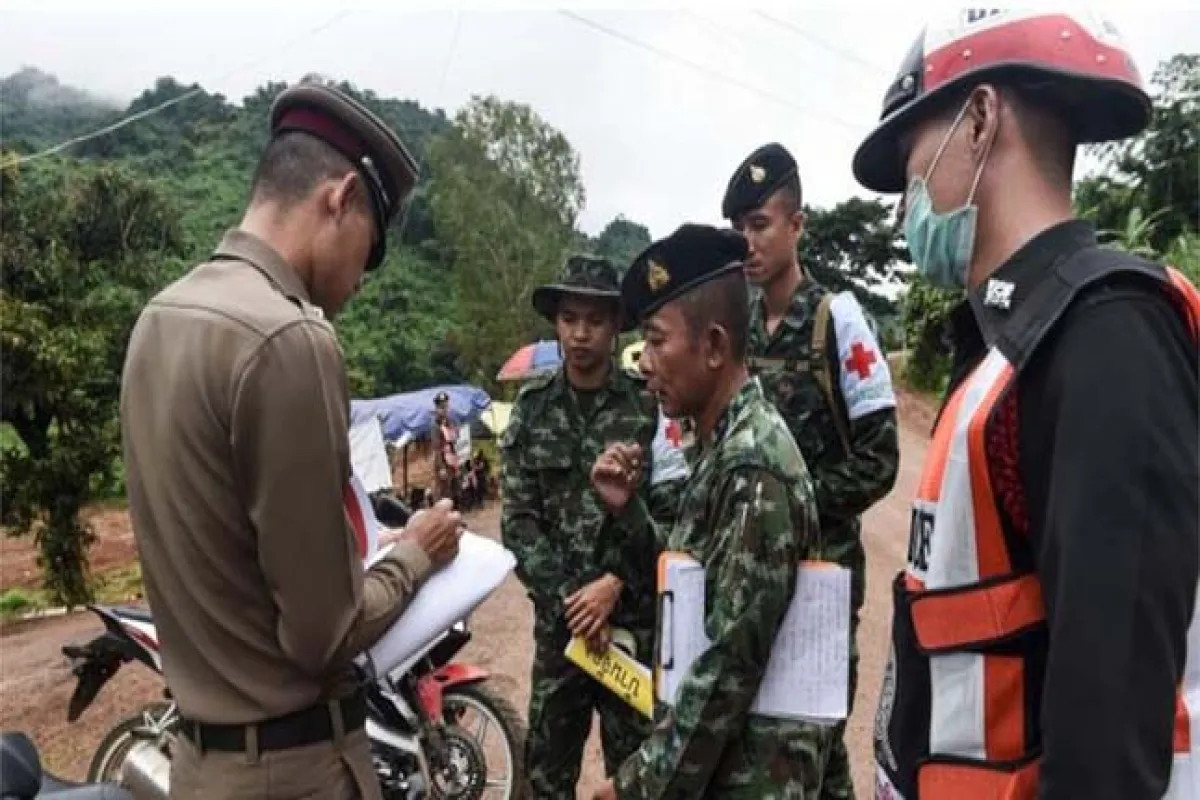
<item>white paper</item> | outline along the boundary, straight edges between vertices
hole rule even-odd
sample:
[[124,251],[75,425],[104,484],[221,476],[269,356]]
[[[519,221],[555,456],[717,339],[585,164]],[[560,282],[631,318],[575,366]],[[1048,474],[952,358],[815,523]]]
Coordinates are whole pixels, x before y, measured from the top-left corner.
[[[460,542],[460,550],[454,561],[427,579],[401,616],[373,647],[359,657],[359,662],[373,676],[390,673],[418,653],[454,624],[471,613],[501,584],[515,566],[515,556],[496,541],[464,531]],[[392,549],[390,545],[381,549],[369,559],[367,566],[373,565]]]
[[[671,599],[664,604],[662,643],[659,664],[671,663],[671,669],[663,668],[658,687],[658,699],[673,704],[683,678],[691,664],[712,645],[705,631],[703,610],[705,606],[705,571],[696,560],[679,559],[668,562],[666,569],[667,588],[671,591]],[[693,613],[698,608],[701,613]]]
[[[850,571],[832,564],[804,564],[799,571],[795,593],[773,645],[767,668],[750,712],[764,716],[805,720],[830,725],[846,718],[848,709],[850,589]],[[658,684],[659,700],[674,703],[679,687],[692,664],[711,644],[704,630],[705,599],[703,566],[691,559],[676,559],[667,563],[664,589],[670,590],[672,600],[664,605],[663,642],[660,664],[673,657],[671,668],[662,667]]]
[[850,588],[850,573],[846,568],[823,565],[802,565],[798,575],[796,590],[782,626],[775,640],[766,672],[752,711],[760,714],[810,720],[817,722],[837,722],[847,717],[848,707]]

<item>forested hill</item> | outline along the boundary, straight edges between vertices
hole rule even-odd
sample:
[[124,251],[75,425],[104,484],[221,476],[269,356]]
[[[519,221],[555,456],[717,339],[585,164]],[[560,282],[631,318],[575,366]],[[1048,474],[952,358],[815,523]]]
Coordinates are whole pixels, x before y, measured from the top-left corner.
[[[167,185],[173,202],[182,210],[185,235],[198,254],[209,248],[222,229],[239,217],[255,162],[267,140],[267,110],[285,83],[267,84],[236,104],[195,84],[185,85],[170,77],[162,77],[122,109],[81,90],[60,84],[55,77],[28,67],[0,81],[4,112],[0,124],[0,139],[5,149],[23,153],[40,150],[189,93],[189,98],[110,133],[73,146],[64,155],[85,161],[121,162],[143,176]],[[379,97],[369,91],[359,92],[347,84],[338,84],[364,102],[401,135],[421,160],[431,137],[448,129],[451,124],[442,111],[432,112],[415,103]]]
[[[163,76],[125,107],[100,99],[32,67],[0,80],[0,151],[23,154],[39,151],[183,95],[188,98],[126,126],[20,168],[26,176],[67,171],[80,165],[119,167],[125,174],[156,186],[164,203],[179,217],[184,250],[173,271],[177,273],[209,252],[223,231],[240,218],[256,159],[267,141],[267,114],[270,104],[286,84],[270,82],[236,103],[195,84],[187,85]],[[485,384],[494,364],[522,342],[495,342],[495,353],[483,354],[476,364],[460,364],[457,347],[459,322],[449,277],[456,249],[450,235],[437,236],[430,203],[435,171],[427,156],[431,141],[455,126],[442,110],[429,110],[414,102],[383,97],[346,83],[334,83],[363,102],[399,133],[422,165],[422,181],[412,205],[391,235],[391,267],[380,272],[337,322],[345,345],[356,395],[372,395],[415,388],[435,381],[472,379]],[[650,241],[645,227],[619,217],[597,241],[575,234],[573,244],[599,250],[622,261]],[[522,330],[517,338],[531,338],[532,330]]]

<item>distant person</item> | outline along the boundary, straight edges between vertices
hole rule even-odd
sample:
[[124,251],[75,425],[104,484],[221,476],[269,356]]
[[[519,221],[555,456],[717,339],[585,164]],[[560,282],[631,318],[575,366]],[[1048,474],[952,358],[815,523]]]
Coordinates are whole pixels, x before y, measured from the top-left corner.
[[1092,224],[1074,218],[1071,189],[1078,145],[1133,137],[1148,124],[1152,106],[1130,54],[1106,20],[1055,11],[971,10],[932,24],[918,37],[885,94],[880,124],[859,146],[853,169],[863,187],[879,193],[905,193],[903,225],[915,266],[928,281],[968,295],[949,316],[954,365],[913,506],[907,569],[895,581],[892,657],[885,673],[876,726],[877,797],[916,800],[1003,798],[1011,800],[1182,800],[1200,797],[1200,625],[1194,615],[1200,571],[1200,490],[1197,347],[1200,295],[1176,272],[1098,244]]
[[439,391],[435,398],[435,408],[432,434],[435,468],[435,499],[449,498],[452,502],[457,503],[459,479],[459,459],[457,454],[458,428],[452,421],[449,410],[449,396],[445,391]]
[[819,546],[818,515],[812,480],[791,433],[746,367],[749,326],[749,297],[743,271],[748,248],[742,235],[702,225],[684,225],[670,236],[652,244],[636,258],[622,284],[622,303],[642,329],[646,343],[638,365],[669,416],[696,421],[692,466],[672,525],[655,524],[637,493],[644,469],[645,447],[629,439],[612,441],[592,467],[593,488],[617,522],[632,529],[654,528],[661,549],[687,554],[705,567],[704,627],[712,646],[686,671],[672,706],[659,716],[652,733],[593,797],[598,798],[791,798],[809,800],[818,797],[823,767],[836,736],[836,728],[752,712],[778,632],[794,596],[799,567]]
[[225,234],[211,258],[151,299],[133,330],[123,373],[121,419],[130,508],[148,598],[162,646],[164,673],[181,715],[171,774],[172,798],[381,798],[364,725],[366,706],[352,660],[390,627],[428,575],[454,557],[460,536],[458,516],[445,503],[414,520],[390,554],[364,573],[343,498],[350,489],[347,377],[331,319],[384,257],[386,226],[409,195],[417,179],[416,166],[399,140],[375,117],[347,96],[321,85],[299,84],[280,94],[270,112],[271,139],[256,169],[248,208],[239,226]]
[[[573,635],[587,640],[594,651],[607,648],[613,627],[629,631],[635,644],[634,657],[649,663],[654,636],[656,547],[650,531],[615,524],[588,480],[590,467],[610,440],[638,441],[650,454],[661,426],[657,403],[644,390],[643,380],[620,369],[613,354],[616,337],[626,327],[620,304],[620,273],[605,259],[577,256],[568,260],[557,283],[538,287],[531,297],[534,310],[553,324],[565,359],[560,369],[526,383],[518,395],[501,442],[502,538],[517,557],[516,572],[533,601],[535,645],[525,761],[534,797],[544,800],[574,800],[586,741],[598,712],[605,765],[611,775],[649,732],[649,720],[566,658],[564,651]],[[661,457],[653,462],[637,490],[664,523],[673,515],[682,472],[674,478]]]
[[[799,244],[804,228],[800,177],[794,157],[780,144],[763,145],[748,156],[730,178],[721,211],[746,238],[750,249],[745,274],[756,290],[752,293],[748,363],[770,401],[785,419],[812,475],[821,521],[824,557],[852,570],[849,705],[852,709],[857,683],[858,651],[856,637],[860,610],[865,598],[866,564],[860,516],[889,493],[896,479],[900,459],[895,399],[888,364],[853,292],[834,293],[821,286],[799,260]],[[855,796],[843,721],[833,753],[825,766],[820,797],[829,800],[848,800]]]

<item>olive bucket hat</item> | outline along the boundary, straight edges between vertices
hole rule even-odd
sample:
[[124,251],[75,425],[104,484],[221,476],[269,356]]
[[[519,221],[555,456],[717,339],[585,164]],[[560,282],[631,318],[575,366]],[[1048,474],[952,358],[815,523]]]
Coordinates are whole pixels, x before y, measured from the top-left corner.
[[[620,290],[621,276],[619,271],[608,259],[584,255],[577,255],[569,257],[556,282],[537,287],[532,294],[532,306],[542,317],[554,323],[561,298],[568,295],[573,296],[601,298],[611,300],[615,307],[620,308]],[[622,319],[621,331],[628,331],[631,327]]]

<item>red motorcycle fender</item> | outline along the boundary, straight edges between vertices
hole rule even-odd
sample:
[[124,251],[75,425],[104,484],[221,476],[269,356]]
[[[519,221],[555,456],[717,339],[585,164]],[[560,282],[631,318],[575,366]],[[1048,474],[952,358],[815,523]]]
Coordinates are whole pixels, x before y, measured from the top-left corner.
[[445,689],[455,686],[481,682],[489,677],[490,673],[481,667],[468,664],[452,663],[443,666],[418,679],[416,688],[417,698],[423,712],[427,718],[437,723],[442,722],[442,700]]

